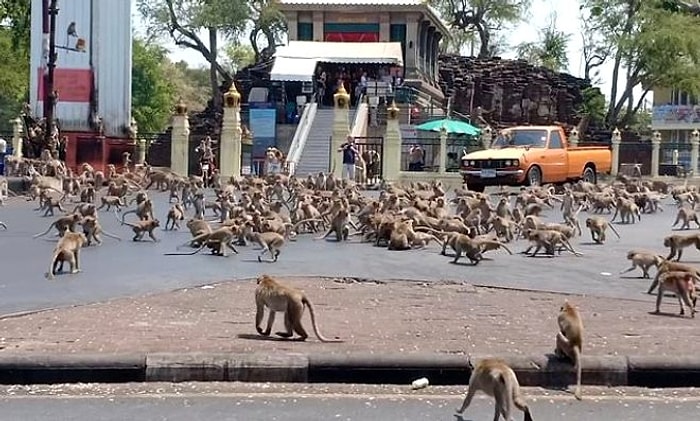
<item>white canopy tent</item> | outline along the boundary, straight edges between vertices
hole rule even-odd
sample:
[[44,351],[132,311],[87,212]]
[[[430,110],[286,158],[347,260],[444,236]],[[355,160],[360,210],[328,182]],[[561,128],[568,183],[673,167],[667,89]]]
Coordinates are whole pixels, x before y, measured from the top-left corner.
[[318,62],[360,64],[389,64],[403,67],[403,62],[401,44],[397,42],[378,42],[358,43],[295,41],[291,41],[289,45],[278,48],[275,55],[275,59],[270,77],[274,81],[296,81],[309,82],[313,80],[315,68]]

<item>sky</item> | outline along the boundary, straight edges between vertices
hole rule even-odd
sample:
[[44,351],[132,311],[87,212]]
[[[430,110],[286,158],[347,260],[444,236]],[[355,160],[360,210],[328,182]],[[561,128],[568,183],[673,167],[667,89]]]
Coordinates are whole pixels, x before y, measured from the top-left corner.
[[[569,45],[569,60],[568,73],[579,77],[583,76],[582,43],[579,21],[579,0],[532,0],[531,10],[524,22],[512,29],[506,39],[509,45],[515,46],[522,42],[538,41],[539,35],[539,29],[549,25],[553,12],[556,17],[556,25],[558,30],[571,34]],[[169,58],[174,61],[185,60],[191,67],[205,66],[206,62],[202,56],[194,50],[180,48],[170,42],[165,46],[170,52]],[[611,87],[611,81],[612,67],[610,63],[600,68],[602,83],[598,85],[608,99]],[[133,9],[133,24],[137,33],[143,32],[145,27],[141,18],[135,7],[135,0],[131,0],[134,4]],[[515,58],[515,54],[511,52],[503,55],[503,58]],[[624,83],[622,76],[619,83]],[[650,101],[651,96],[647,96]]]

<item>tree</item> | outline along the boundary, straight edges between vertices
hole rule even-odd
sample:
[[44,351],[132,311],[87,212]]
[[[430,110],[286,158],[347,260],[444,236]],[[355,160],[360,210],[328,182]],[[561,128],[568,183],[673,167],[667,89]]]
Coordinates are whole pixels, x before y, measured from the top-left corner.
[[[661,7],[661,0],[583,0],[582,5],[590,17],[591,24],[599,33],[601,38],[609,40],[610,56],[613,67],[610,95],[611,100],[606,114],[606,122],[611,125],[628,126],[644,103],[647,94],[655,87],[672,87],[696,94],[700,94],[700,18],[690,13],[680,13]],[[643,92],[639,98],[635,98],[634,89],[641,86]],[[624,84],[617,81],[624,74]]]
[[256,62],[256,54],[252,46],[238,43],[229,43],[224,49],[224,65],[231,74],[234,74],[241,69]]
[[169,81],[173,88],[178,98],[182,98],[190,110],[204,110],[208,102],[211,98],[209,91],[209,69],[205,67],[192,68],[188,66],[188,62],[183,61],[175,63],[166,63],[168,77]]
[[525,42],[517,46],[518,56],[534,65],[541,66],[557,72],[566,70],[568,66],[568,45],[571,35],[556,29],[556,16],[552,16],[551,20],[548,26],[540,29],[540,39],[536,42]]
[[431,0],[430,3],[436,7],[452,27],[470,33],[475,33],[479,43],[479,52],[478,57],[483,58],[490,57],[498,49],[494,49],[494,40],[497,33],[503,29],[505,25],[518,23],[522,19],[530,5],[531,0]]
[[0,130],[11,130],[11,125],[8,120],[18,117],[22,109],[23,104],[27,101],[28,97],[29,71],[29,58],[21,59],[28,56],[26,48],[22,47],[23,42],[18,44],[12,29],[8,28],[0,28]]
[[141,132],[150,133],[160,132],[167,126],[175,98],[175,91],[169,80],[167,51],[161,47],[151,43],[147,44],[142,40],[134,38],[133,43],[132,76],[132,113]]
[[[219,63],[218,38],[220,34],[229,39],[234,39],[240,35],[245,28],[250,15],[248,2],[244,0],[137,0],[137,6],[147,23],[149,37],[158,38],[167,33],[176,45],[194,50],[200,53],[209,64],[209,78],[213,104],[218,105],[222,100],[219,90],[219,76],[229,82],[232,78],[231,74]],[[200,31],[205,31],[207,38],[206,44],[199,35]]]
[[10,35],[13,49],[26,55],[27,61],[29,58],[28,54],[30,43],[31,20],[30,16],[31,2],[27,0],[0,0],[0,21],[10,29]]
[[[287,28],[286,21],[284,16],[277,7],[277,0],[250,0],[250,19],[252,26],[249,35],[250,44],[254,53],[254,62],[258,62],[263,55],[272,56],[277,46],[282,40],[282,35],[287,32]],[[263,35],[266,45],[264,48],[260,48],[260,35]]]

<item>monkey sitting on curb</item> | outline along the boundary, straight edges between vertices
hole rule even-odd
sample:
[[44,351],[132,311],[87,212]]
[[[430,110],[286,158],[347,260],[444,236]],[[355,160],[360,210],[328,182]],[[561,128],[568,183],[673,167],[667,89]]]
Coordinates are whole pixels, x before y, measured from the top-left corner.
[[581,316],[577,308],[566,300],[560,309],[557,321],[560,330],[557,334],[556,339],[555,355],[559,358],[569,358],[575,365],[577,383],[574,395],[576,399],[581,400],[581,376],[582,372],[581,359],[584,330]]
[[53,279],[55,275],[58,265],[62,269],[64,261],[68,261],[70,265],[72,274],[80,272],[80,249],[86,244],[87,239],[83,233],[70,232],[66,232],[56,245],[50,262],[48,272],[44,273],[47,279]]
[[684,304],[691,310],[691,318],[695,318],[697,296],[695,284],[695,275],[691,273],[683,271],[669,271],[661,274],[659,280],[659,286],[657,294],[655,314],[659,314],[661,301],[665,291],[673,292],[677,297],[680,307],[679,315],[683,317],[685,313]]
[[512,412],[514,406],[524,413],[524,421],[533,421],[529,408],[522,396],[519,383],[513,370],[502,359],[488,358],[478,362],[475,368],[469,360],[469,366],[471,373],[467,394],[462,405],[456,412],[461,415],[470,404],[477,391],[481,390],[488,395],[495,398],[495,416],[494,421],[498,421],[501,415],[507,421],[513,420]]
[[[326,338],[320,333],[316,319],[314,307],[304,292],[298,289],[284,285],[264,273],[257,278],[257,285],[255,293],[256,311],[255,319],[257,332],[265,337],[270,335],[274,321],[276,312],[284,312],[285,331],[275,333],[282,338],[291,338],[295,331],[299,336],[298,340],[304,341],[309,337],[302,324],[303,308],[308,307],[314,332],[321,342],[343,342],[338,340],[331,340]],[[262,330],[261,326],[264,316],[266,306],[269,310],[266,329]]]

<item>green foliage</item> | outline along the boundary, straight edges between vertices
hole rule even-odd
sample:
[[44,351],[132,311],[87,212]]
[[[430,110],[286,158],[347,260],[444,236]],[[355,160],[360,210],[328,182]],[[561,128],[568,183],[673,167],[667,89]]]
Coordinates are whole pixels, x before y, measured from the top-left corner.
[[147,44],[143,41],[135,38],[133,42],[132,87],[132,114],[138,125],[140,131],[146,133],[160,132],[167,126],[175,98],[175,91],[169,80],[167,51],[155,44]]
[[556,20],[554,17],[549,25],[540,30],[540,40],[536,42],[530,42],[522,43],[517,46],[517,52],[519,57],[526,60],[534,65],[545,67],[555,72],[565,71],[568,66],[568,45],[571,36],[564,32],[556,29]]
[[18,117],[22,109],[23,104],[27,101],[28,97],[29,71],[29,60],[24,58],[28,54],[22,43],[16,44],[12,29],[0,28],[0,130],[5,131],[11,130],[11,125],[8,120]]
[[168,62],[166,65],[167,69],[168,79],[176,93],[178,98],[181,97],[190,110],[203,110],[211,96],[209,85],[209,70],[203,67],[197,68],[190,68],[186,62],[182,61],[177,63],[172,63]]
[[[587,12],[590,28],[600,34],[599,38],[608,50],[613,66],[610,97],[613,99],[608,107],[606,120],[609,125],[628,125],[643,103],[646,93],[655,87],[672,87],[696,94],[700,94],[700,17],[690,13],[680,13],[660,7],[658,1],[642,0],[582,0],[582,9]],[[634,89],[641,86],[645,94],[635,99]],[[617,78],[624,78],[625,82],[621,85]]]
[[[435,7],[440,13],[452,26],[464,32],[474,34],[478,40],[479,48],[479,57],[488,57],[501,49],[496,47],[499,32],[509,25],[516,24],[522,20],[531,4],[531,0],[429,0],[428,3]],[[464,45],[459,45],[457,49],[461,49]]]
[[249,45],[237,43],[230,43],[224,47],[225,65],[229,70],[231,74],[234,74],[241,69],[251,64],[255,63],[255,50]]
[[6,24],[10,31],[13,49],[17,52],[23,53],[26,58],[29,58],[28,54],[30,42],[31,19],[30,18],[30,0],[0,0],[0,22]]
[[[265,48],[267,48],[268,55],[273,55],[276,45],[282,41],[282,37],[287,30],[286,20],[283,14],[277,7],[277,0],[252,0],[249,2],[250,10],[250,14],[249,18],[252,24],[252,29],[250,30],[249,39],[254,54],[253,58],[257,62]],[[259,38],[262,33],[266,44],[262,50]]]
[[605,96],[601,93],[600,89],[591,87],[583,90],[581,92],[583,99],[582,107],[577,111],[581,115],[588,115],[591,122],[597,125],[602,125],[605,121],[607,106]]

